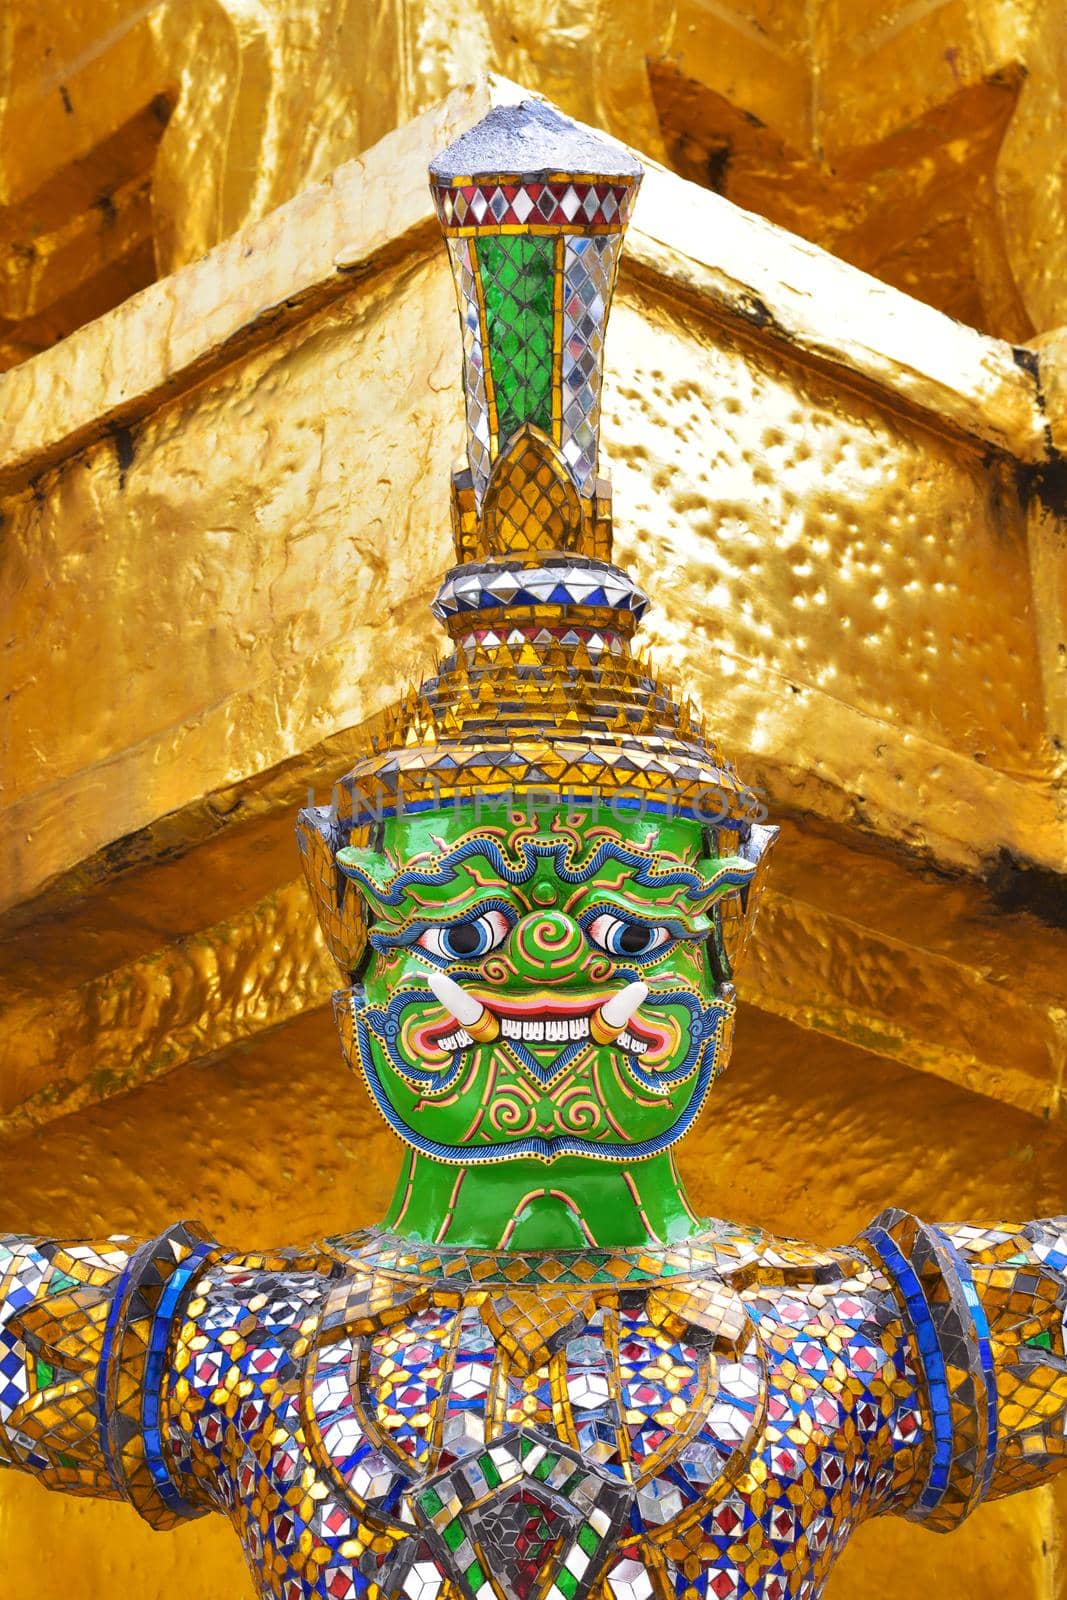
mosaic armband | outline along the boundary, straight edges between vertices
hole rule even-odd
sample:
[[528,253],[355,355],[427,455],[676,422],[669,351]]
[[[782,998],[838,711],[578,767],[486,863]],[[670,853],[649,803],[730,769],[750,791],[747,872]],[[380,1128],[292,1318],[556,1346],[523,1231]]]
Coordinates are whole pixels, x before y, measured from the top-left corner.
[[137,1246],[122,1237],[85,1244],[8,1237],[0,1242],[0,1461],[28,1470],[48,1487],[79,1494],[128,1500],[153,1527],[166,1528],[203,1510],[186,1502],[172,1474],[163,1446],[160,1398],[172,1330],[195,1275],[214,1249],[193,1223],[177,1223],[157,1238]]
[[903,1514],[945,1532],[961,1523],[987,1493],[996,1453],[998,1424],[996,1381],[987,1320],[966,1260],[944,1232],[904,1212],[889,1209],[877,1218],[865,1235],[902,1301],[918,1348],[929,1414],[930,1439],[927,1468]]
[[927,1472],[904,1514],[943,1532],[956,1526],[987,1496],[1001,1495],[1045,1481],[1067,1458],[1067,1367],[1063,1324],[1067,1310],[1067,1218],[1016,1225],[934,1227],[893,1209],[874,1221],[866,1236],[904,1304],[919,1354],[929,1412],[931,1437]]

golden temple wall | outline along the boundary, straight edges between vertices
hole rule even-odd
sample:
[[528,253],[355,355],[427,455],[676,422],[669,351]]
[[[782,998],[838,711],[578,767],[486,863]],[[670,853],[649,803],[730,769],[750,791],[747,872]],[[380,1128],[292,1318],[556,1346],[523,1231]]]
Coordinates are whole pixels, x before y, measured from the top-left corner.
[[[373,10],[371,36],[400,67],[364,94],[344,93],[345,49],[305,48],[316,28],[368,26],[373,9],[188,7],[180,42],[172,10],[114,7],[66,92],[93,81],[92,128],[41,121],[47,156],[5,150],[8,218],[70,161],[86,161],[153,96],[166,97],[152,199],[163,276],[114,308],[0,378],[0,591],[7,598],[0,949],[0,1227],[65,1234],[150,1231],[190,1212],[234,1245],[278,1242],[368,1222],[385,1207],[396,1159],[390,1138],[342,1067],[326,1005],[333,979],[298,874],[291,819],[310,785],[324,795],[345,767],[360,725],[432,662],[436,631],[425,609],[448,558],[447,472],[461,440],[458,344],[449,277],[424,180],[427,158],[512,87],[484,81],[422,111],[480,51],[529,68],[535,20],[482,8]],[[614,481],[618,557],[658,598],[645,633],[669,675],[692,687],[723,745],[784,824],[731,1069],[688,1147],[685,1168],[699,1206],[823,1240],[846,1237],[889,1201],[937,1218],[1035,1215],[1067,1209],[1065,947],[1063,446],[1067,405],[1063,340],[1052,331],[1020,350],[913,299],[675,174],[653,168],[638,206],[609,337],[603,454]],[[236,1542],[215,1519],[156,1539],[125,1508],[78,1503],[9,1476],[0,1486],[1,1591],[75,1600],[126,1586],[168,1600],[244,1593]],[[939,1587],[944,1594],[1045,1600],[1067,1592],[1062,1491],[987,1506],[949,1543],[895,1522],[863,1529],[827,1591],[840,1600]],[[560,60],[526,80],[661,155],[671,127],[632,42],[664,19],[614,9],[595,52],[578,6],[558,18]],[[813,39],[786,7],[736,33],[733,103],[755,104],[762,49],[781,62],[776,115],[795,145],[812,138]],[[981,33],[958,69],[981,80],[1052,25],[1036,13],[995,36],[966,8],[929,7],[920,22]],[[698,82],[699,27],[680,6],[669,12],[674,68]],[[1053,327],[1044,262],[1021,284],[1030,326]],[[896,116],[933,117],[942,103],[916,66]],[[23,49],[8,118],[47,74]],[[871,73],[913,26],[873,33]],[[847,122],[827,90],[819,125],[847,144]],[[843,24],[819,10],[827,61]],[[91,19],[67,15],[69,57]],[[888,111],[865,143],[893,134]]]
[[0,51],[0,367],[22,359],[285,202],[479,74],[495,70],[548,96],[569,112],[954,316],[1008,339],[1024,339],[1067,321],[1066,164],[1067,31],[1059,8],[1043,0],[686,0],[289,0],[67,0],[66,5],[10,0]]

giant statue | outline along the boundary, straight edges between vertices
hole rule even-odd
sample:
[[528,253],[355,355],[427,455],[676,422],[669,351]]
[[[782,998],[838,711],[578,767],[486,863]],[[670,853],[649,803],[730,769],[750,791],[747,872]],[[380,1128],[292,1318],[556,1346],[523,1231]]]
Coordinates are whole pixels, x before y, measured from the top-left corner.
[[0,1239],[0,1457],[59,1491],[124,1499],[158,1529],[213,1511],[231,1519],[257,1594],[283,1600],[736,1600],[815,1600],[849,1534],[867,1518],[894,1514],[950,1531],[982,1501],[1046,1482],[1067,1452],[1067,1219],[937,1225],[888,1209],[853,1243],[826,1250],[693,1212],[674,1155],[729,1060],[738,972],[775,832],[696,714],[632,649],[647,597],[612,561],[611,490],[597,472],[603,341],[621,243],[642,173],[631,155],[533,102],[494,110],[432,163],[432,187],[458,290],[468,459],[451,484],[455,558],[433,605],[449,643],[435,674],[376,724],[331,805],[300,813],[299,848],[326,942],[345,979],[335,1006],[345,1056],[405,1149],[394,1201],[379,1228],[264,1253],[235,1251],[186,1220],[149,1240]]

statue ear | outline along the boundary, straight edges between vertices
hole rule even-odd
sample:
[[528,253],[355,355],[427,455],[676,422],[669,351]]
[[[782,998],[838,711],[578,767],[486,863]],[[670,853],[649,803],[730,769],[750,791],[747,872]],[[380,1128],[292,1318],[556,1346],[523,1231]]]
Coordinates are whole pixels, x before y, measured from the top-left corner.
[[705,881],[706,887],[699,898],[714,894],[716,898],[726,892],[745,888],[756,873],[757,864],[740,856],[712,856],[699,859],[695,867]]
[[327,947],[349,983],[360,967],[366,948],[366,920],[358,893],[349,892],[349,881],[337,863],[337,856],[347,844],[351,829],[350,822],[338,815],[336,808],[308,806],[299,811],[297,825],[297,835],[302,867]]
[[766,881],[769,858],[779,832],[778,828],[753,824],[739,840],[740,855],[705,858],[697,864],[703,877],[713,880],[721,873],[721,881],[714,897],[717,902],[715,917],[717,928],[713,936],[716,952],[714,959],[719,980],[732,980],[745,955]]
[[337,865],[346,878],[355,883],[365,894],[377,899],[386,894],[389,879],[394,875],[391,865],[383,853],[368,847],[348,845],[338,850],[335,857]]

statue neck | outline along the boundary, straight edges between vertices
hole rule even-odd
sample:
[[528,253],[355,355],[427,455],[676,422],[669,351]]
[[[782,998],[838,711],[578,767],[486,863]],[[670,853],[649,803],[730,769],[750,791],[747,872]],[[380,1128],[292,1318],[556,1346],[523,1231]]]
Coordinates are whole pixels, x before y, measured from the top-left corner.
[[703,1232],[706,1226],[689,1205],[671,1151],[628,1165],[565,1156],[549,1166],[527,1157],[470,1167],[443,1164],[408,1150],[384,1226],[408,1237],[458,1248],[505,1249],[524,1252],[583,1249],[593,1247],[625,1248],[673,1242]]

